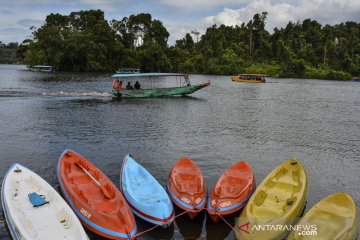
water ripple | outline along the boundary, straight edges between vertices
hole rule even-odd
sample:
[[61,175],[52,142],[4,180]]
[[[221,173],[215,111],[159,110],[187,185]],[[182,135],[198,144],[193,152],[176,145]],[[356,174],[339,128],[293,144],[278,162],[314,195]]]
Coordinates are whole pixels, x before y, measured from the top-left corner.
[[[124,155],[130,153],[150,171],[161,183],[165,183],[172,164],[180,157],[187,156],[196,161],[203,172],[210,190],[220,174],[236,161],[247,160],[253,167],[258,183],[277,165],[287,158],[296,156],[302,159],[307,169],[310,181],[307,208],[336,191],[347,191],[360,203],[360,194],[358,190],[360,162],[360,130],[358,122],[360,118],[360,88],[352,83],[313,80],[279,79],[269,79],[269,84],[234,83],[226,76],[209,76],[195,75],[190,78],[194,84],[212,80],[210,87],[185,98],[175,98],[114,100],[110,96],[110,74],[89,74],[57,73],[53,75],[32,73],[17,67],[0,66],[2,73],[0,80],[0,120],[3,126],[0,130],[2,141],[0,147],[0,181],[13,161],[20,162],[37,172],[54,186],[58,185],[55,173],[57,160],[64,149],[70,148],[90,159],[117,185],[119,180],[119,171]],[[159,230],[147,235],[146,239],[198,238],[203,239],[222,239],[230,230],[223,224],[216,225],[206,224],[204,216],[193,223],[180,219],[175,229]],[[0,222],[1,238],[7,238],[4,227]],[[147,224],[139,221],[138,226],[140,231],[146,229]],[[168,81],[158,80],[159,84],[166,85]]]

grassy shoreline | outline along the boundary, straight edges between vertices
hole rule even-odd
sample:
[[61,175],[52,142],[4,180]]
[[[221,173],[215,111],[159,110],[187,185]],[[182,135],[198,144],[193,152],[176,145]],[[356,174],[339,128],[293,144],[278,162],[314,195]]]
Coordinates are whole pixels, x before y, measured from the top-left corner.
[[318,68],[313,68],[308,66],[302,65],[300,70],[295,69],[299,67],[296,64],[285,67],[277,64],[267,64],[261,63],[259,64],[254,64],[244,68],[241,73],[254,73],[263,74],[267,75],[271,77],[284,78],[289,78],[310,79],[331,80],[348,81],[352,79],[352,75],[346,72],[333,70],[325,66]]

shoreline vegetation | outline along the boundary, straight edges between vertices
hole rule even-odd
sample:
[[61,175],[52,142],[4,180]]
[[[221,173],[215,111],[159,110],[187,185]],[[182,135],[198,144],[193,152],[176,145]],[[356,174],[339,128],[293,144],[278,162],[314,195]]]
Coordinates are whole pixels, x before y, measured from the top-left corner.
[[19,45],[15,43],[4,44],[0,42],[0,63],[14,63],[21,62],[29,65],[44,64],[53,66],[56,71],[113,72],[120,67],[133,67],[140,68],[142,72],[177,72],[224,75],[236,75],[240,73],[254,73],[265,74],[273,77],[340,80],[349,80],[354,76],[360,76],[360,24],[355,22],[347,22],[334,25],[327,25],[323,26],[315,20],[307,19],[298,23],[289,22],[285,28],[275,28],[272,34],[265,30],[268,12],[255,14],[252,20],[239,26],[214,25],[208,28],[202,36],[197,30],[186,33],[183,39],[176,40],[174,46],[168,46],[169,33],[160,21],[152,18],[151,14],[143,13],[126,17],[121,20],[106,21],[103,10],[86,10],[63,15],[57,13],[48,15],[43,25],[39,28],[31,27],[32,39],[26,39]]
[[18,43],[12,42],[8,44],[5,44],[0,41],[0,64],[13,64],[18,63],[21,61],[21,57],[17,54]]

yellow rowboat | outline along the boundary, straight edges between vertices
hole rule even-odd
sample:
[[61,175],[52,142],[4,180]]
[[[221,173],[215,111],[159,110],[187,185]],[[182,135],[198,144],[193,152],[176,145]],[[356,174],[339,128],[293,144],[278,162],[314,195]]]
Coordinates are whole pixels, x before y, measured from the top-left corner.
[[232,76],[231,79],[233,81],[241,82],[256,83],[264,83],[266,82],[265,77],[267,77],[267,75],[257,74],[241,74],[237,76]]
[[236,235],[238,240],[250,240],[281,239],[285,238],[288,233],[291,229],[291,225],[297,222],[304,209],[306,202],[308,183],[306,172],[300,160],[295,157],[286,161],[273,170],[262,182],[258,187],[245,208],[242,212],[236,224]]
[[329,240],[356,240],[359,230],[358,211],[355,203],[351,196],[346,193],[339,192],[329,196],[319,202],[305,214],[305,215],[298,223],[290,234],[287,240],[310,240],[314,239]]

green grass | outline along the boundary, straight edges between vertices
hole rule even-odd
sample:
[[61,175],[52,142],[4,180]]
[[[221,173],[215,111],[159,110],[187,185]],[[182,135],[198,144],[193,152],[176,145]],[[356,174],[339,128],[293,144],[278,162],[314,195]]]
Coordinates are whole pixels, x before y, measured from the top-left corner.
[[341,71],[337,71],[327,68],[314,68],[306,66],[305,75],[304,73],[304,78],[309,79],[317,79],[336,80],[351,80],[351,74]]
[[263,63],[259,63],[257,64],[253,64],[248,67],[243,68],[242,72],[240,73],[255,74],[263,74],[268,75],[274,77],[278,77],[280,73],[281,69],[282,68],[278,65],[272,65]]
[[[341,71],[337,71],[327,68],[315,68],[307,66],[306,65],[304,75],[300,78],[307,79],[313,79],[336,80],[351,80],[351,74]],[[276,64],[271,64],[259,63],[257,64],[253,64],[247,67],[243,68],[242,68],[240,73],[257,74],[264,74],[273,77],[278,77],[281,75],[282,71],[281,66]]]

